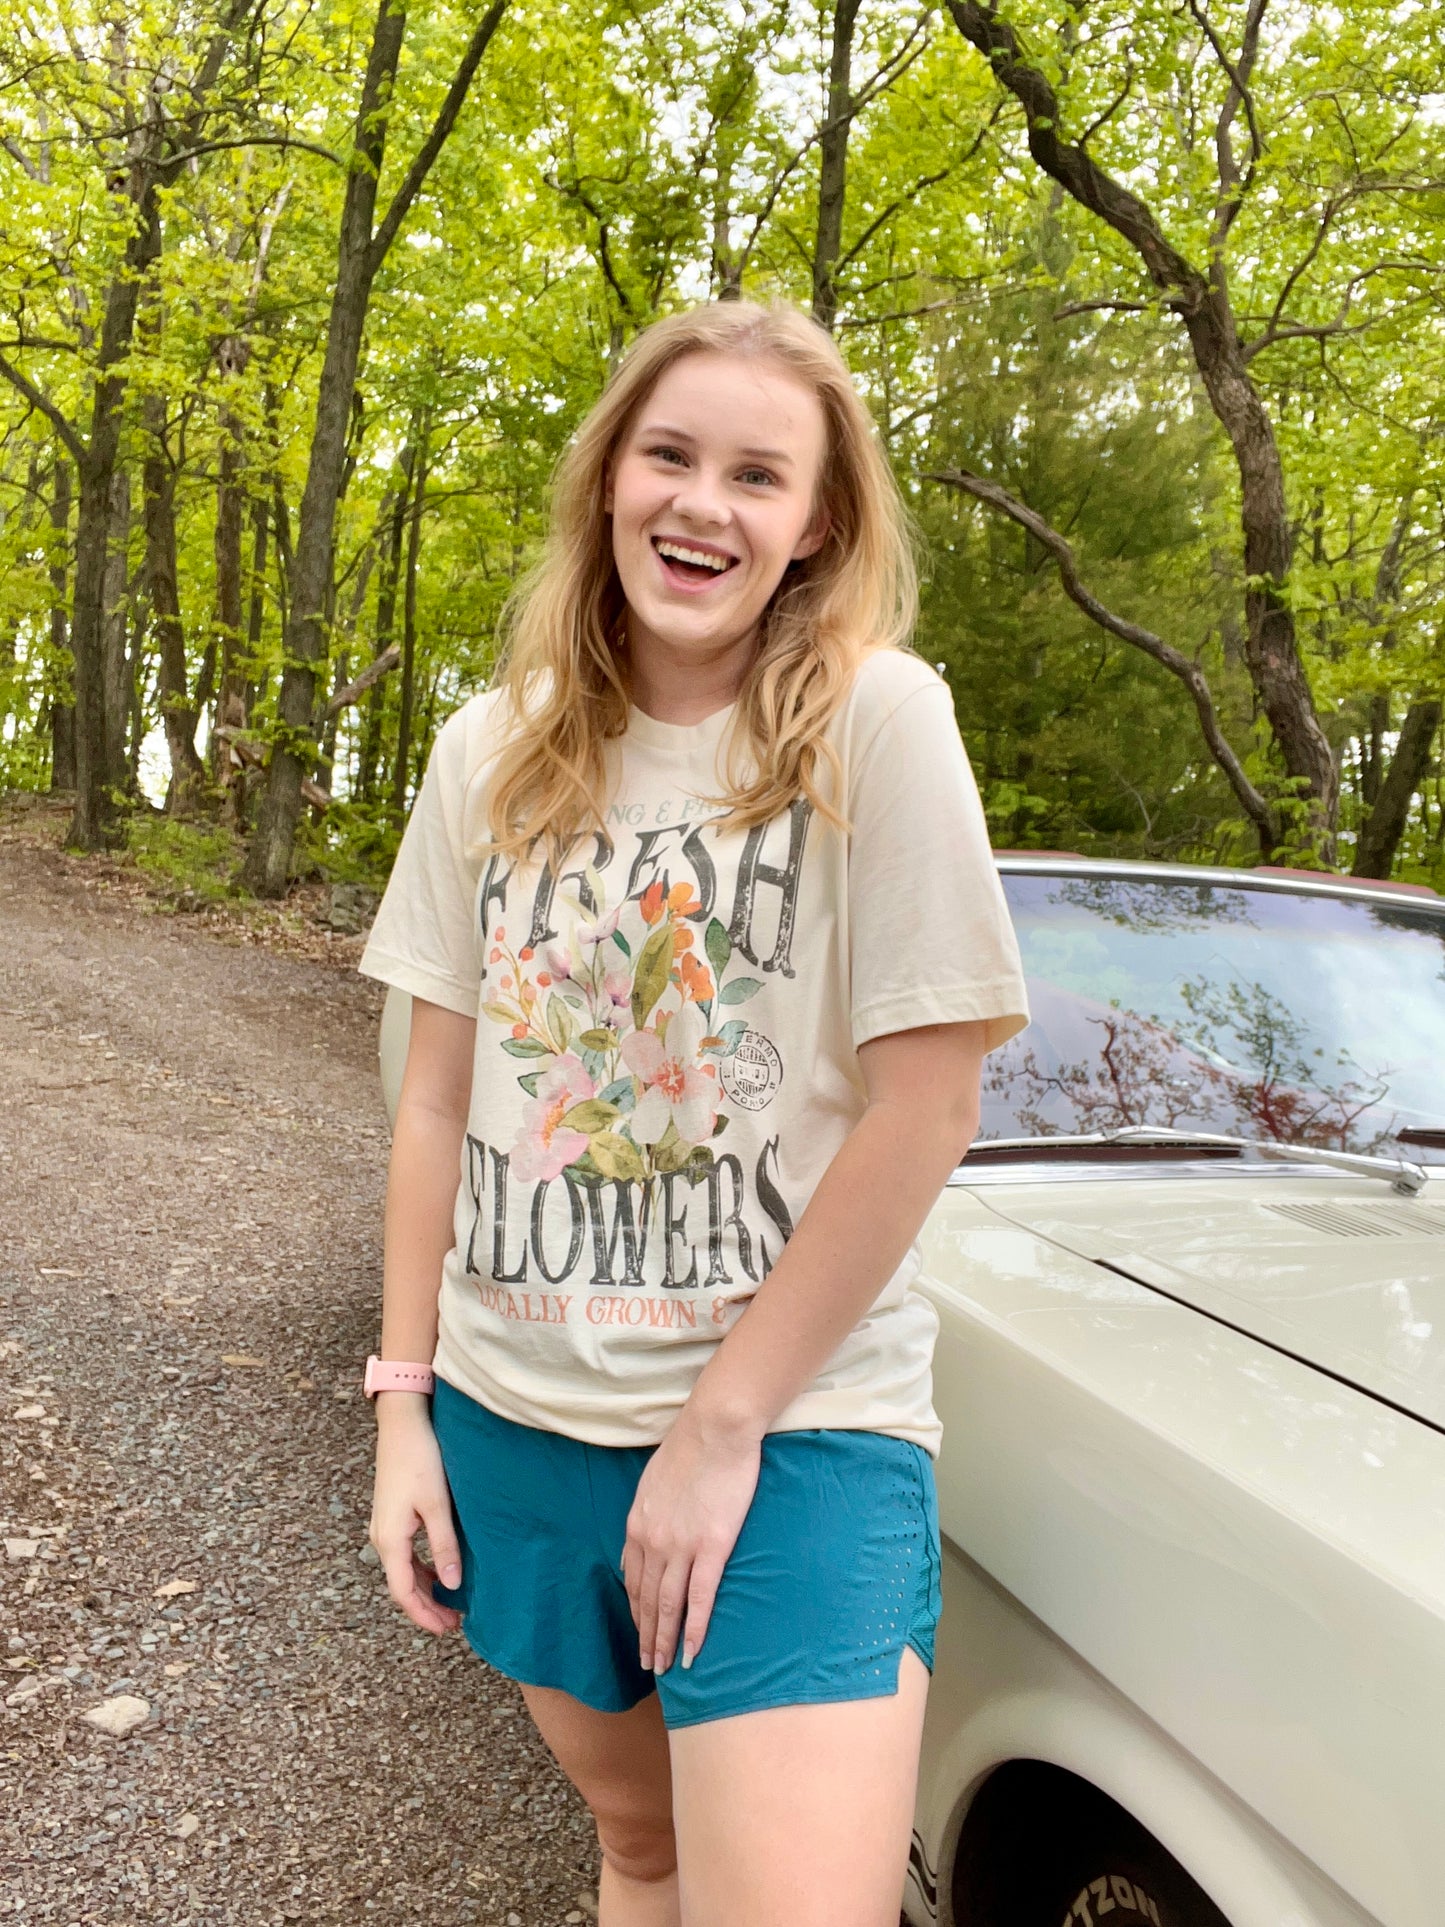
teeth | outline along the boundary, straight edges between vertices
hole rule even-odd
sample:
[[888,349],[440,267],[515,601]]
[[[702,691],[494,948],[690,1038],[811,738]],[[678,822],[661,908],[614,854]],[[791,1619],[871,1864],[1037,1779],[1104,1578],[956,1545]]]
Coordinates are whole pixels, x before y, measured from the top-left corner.
[[655,546],[659,554],[693,564],[710,568],[720,574],[731,565],[730,559],[684,547],[678,544],[663,540],[657,542]]

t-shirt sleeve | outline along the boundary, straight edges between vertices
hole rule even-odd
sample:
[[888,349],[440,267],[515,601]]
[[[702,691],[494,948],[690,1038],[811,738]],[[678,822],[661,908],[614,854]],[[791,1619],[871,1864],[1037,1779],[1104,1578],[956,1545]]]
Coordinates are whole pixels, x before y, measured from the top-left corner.
[[905,696],[888,714],[864,750],[850,785],[849,932],[854,1047],[880,1035],[934,1023],[986,1020],[986,1050],[993,1050],[1024,1028],[1030,1018],[1018,947],[992,854],[978,789],[962,742],[947,685],[939,678]]
[[466,773],[466,721],[459,709],[439,729],[401,840],[387,886],[356,968],[364,974],[469,1017],[478,1015],[482,962],[473,918],[478,871],[464,856],[463,813]]

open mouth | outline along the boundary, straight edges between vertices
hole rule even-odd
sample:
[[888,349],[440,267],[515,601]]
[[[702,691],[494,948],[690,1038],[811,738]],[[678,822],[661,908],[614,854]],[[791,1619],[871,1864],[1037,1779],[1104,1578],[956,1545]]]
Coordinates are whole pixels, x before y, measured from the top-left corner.
[[666,576],[674,583],[691,587],[704,586],[724,575],[736,566],[737,558],[714,553],[665,538],[653,537],[652,544]]

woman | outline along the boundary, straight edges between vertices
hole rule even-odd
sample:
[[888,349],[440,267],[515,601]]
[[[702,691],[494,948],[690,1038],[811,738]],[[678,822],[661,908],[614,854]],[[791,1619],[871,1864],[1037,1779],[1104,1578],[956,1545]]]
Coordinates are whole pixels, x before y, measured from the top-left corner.
[[[387,1192],[381,1367],[373,1535],[394,1601],[422,1628],[453,1630],[518,1685],[543,1737],[597,1818],[602,1927],[895,1927],[905,1866],[939,1591],[930,1362],[937,1318],[915,1285],[920,1226],[976,1129],[981,1057],[1028,1021],[1017,955],[947,684],[905,646],[917,601],[902,504],[836,346],[798,310],[733,302],[664,318],[639,336],[559,465],[547,551],[513,608],[503,669],[441,729],[360,967],[415,998]],[[425,1528],[434,1566],[412,1553]]]

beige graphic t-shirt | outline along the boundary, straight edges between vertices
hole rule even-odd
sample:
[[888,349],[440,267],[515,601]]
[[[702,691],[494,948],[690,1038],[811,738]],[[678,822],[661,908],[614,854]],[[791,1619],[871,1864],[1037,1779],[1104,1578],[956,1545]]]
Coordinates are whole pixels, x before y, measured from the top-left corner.
[[[359,970],[477,1020],[472,1088],[454,1223],[441,1284],[435,1372],[503,1417],[604,1445],[654,1445],[666,1434],[704,1364],[778,1261],[822,1174],[866,1106],[857,1046],[882,1034],[933,1023],[986,1019],[991,1050],[1028,1022],[1019,958],[947,683],[914,653],[887,648],[867,657],[830,728],[842,760],[845,837],[800,798],[765,826],[719,834],[722,810],[697,796],[725,789],[722,752],[735,705],[691,726],[658,721],[633,707],[626,735],[609,746],[606,824],[580,841],[559,877],[540,858],[477,857],[504,690],[471,697],[441,727]],[[820,1374],[775,1420],[773,1430],[842,1426],[890,1433],[937,1453],[942,1431],[930,1398],[936,1312],[916,1287],[921,1259],[917,1242]]]

